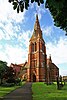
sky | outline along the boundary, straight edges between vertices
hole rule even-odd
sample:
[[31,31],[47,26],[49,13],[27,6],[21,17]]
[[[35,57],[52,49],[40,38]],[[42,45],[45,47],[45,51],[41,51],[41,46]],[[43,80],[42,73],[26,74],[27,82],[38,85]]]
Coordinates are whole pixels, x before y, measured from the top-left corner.
[[22,13],[17,14],[16,10],[13,10],[13,8],[12,4],[7,1],[9,0],[0,0],[0,60],[5,61],[10,65],[11,63],[18,64],[24,63],[27,59],[28,61],[28,53],[29,41],[32,35],[34,27],[34,24],[36,19],[36,15],[38,12],[38,16],[40,24],[40,25],[42,32],[44,41],[45,41],[47,57],[51,54],[52,60],[53,63],[57,65],[59,69],[60,75],[65,76],[63,75],[67,75],[67,37],[65,35],[65,31],[64,31],[58,27],[54,26],[54,22],[49,10],[45,8],[45,4],[43,4],[39,6],[37,6],[37,3],[30,4],[29,8],[27,9],[29,10],[24,10],[24,12]]

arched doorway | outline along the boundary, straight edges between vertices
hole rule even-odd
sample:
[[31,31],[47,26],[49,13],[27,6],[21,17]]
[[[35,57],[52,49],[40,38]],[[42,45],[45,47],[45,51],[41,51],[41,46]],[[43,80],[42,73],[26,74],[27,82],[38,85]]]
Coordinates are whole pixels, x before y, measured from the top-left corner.
[[36,82],[36,76],[37,75],[33,74],[33,82]]

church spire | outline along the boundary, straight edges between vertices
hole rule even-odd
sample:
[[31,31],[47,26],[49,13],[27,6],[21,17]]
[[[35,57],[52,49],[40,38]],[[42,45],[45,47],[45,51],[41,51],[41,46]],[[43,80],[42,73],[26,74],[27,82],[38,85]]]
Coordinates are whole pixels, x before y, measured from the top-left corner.
[[36,20],[34,26],[34,30],[32,36],[30,40],[34,40],[32,39],[37,38],[35,39],[39,38],[44,39],[42,37],[42,33],[39,22],[38,15],[37,13],[36,15]]
[[41,31],[40,26],[38,16],[38,14],[36,14],[36,19],[34,27],[34,30],[36,30],[40,29]]

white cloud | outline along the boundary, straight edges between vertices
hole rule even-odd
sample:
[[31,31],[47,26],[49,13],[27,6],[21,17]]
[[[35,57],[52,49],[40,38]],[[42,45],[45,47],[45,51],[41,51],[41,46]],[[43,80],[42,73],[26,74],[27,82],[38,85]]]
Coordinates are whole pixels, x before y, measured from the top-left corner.
[[0,35],[1,33],[0,37],[0,41],[1,39],[8,40],[9,40],[13,38],[14,37],[18,38],[17,37],[17,33],[15,32],[19,31],[18,28],[19,27],[14,25],[13,27],[12,23],[8,22],[10,23],[6,23],[5,25],[2,23],[0,23],[0,28],[1,26],[0,31]]
[[19,13],[19,15],[16,10],[13,10],[13,5],[12,4],[7,1],[9,0],[0,0],[0,35],[1,33],[0,37],[0,41],[2,39],[9,40],[13,38],[14,37],[18,38],[17,37],[17,31],[21,30],[20,29],[19,23],[23,23],[22,24],[24,23],[26,10],[25,9],[23,13]]
[[14,12],[12,4],[9,3],[8,0],[0,0],[0,21],[4,21],[8,22],[9,20],[12,21],[12,20],[16,22],[22,22],[20,21],[24,20],[24,16],[26,12],[26,10],[23,11],[25,12],[17,14],[17,13],[16,9]]
[[5,48],[5,50],[0,52],[0,59],[4,61],[7,61],[9,63],[7,64],[14,63],[18,63],[16,64],[21,63],[22,63],[26,61],[27,59],[27,51],[23,49],[25,48],[22,48],[17,45],[15,47],[11,45],[6,45]]
[[32,9],[36,8],[35,9],[33,14],[35,15],[32,16],[36,18],[36,14],[38,14],[39,21],[42,17],[42,14],[44,14],[46,10],[45,9],[44,4],[41,4],[39,7],[38,4],[34,2],[35,3],[30,4],[30,8]]
[[47,27],[42,27],[43,34],[47,36],[52,36],[50,35],[54,33],[53,30],[53,26],[45,26]]
[[[7,61],[9,63],[7,64],[14,63],[22,63],[26,61],[27,59],[28,61],[28,51],[29,47],[28,49],[29,45],[29,40],[32,34],[32,33],[29,29],[28,31],[24,31],[21,33],[17,35],[17,40],[19,44],[15,45],[7,44],[8,45],[5,44],[3,48],[3,51],[0,51],[0,59],[4,61]],[[2,44],[1,47],[2,49]]]
[[42,17],[42,14],[45,14],[45,8],[42,6],[40,6],[36,5],[36,11],[38,11],[34,14],[38,13],[38,17],[40,21]]
[[61,72],[60,72],[62,76],[67,76],[67,70],[61,70]]
[[29,45],[29,40],[33,32],[29,30],[25,31],[23,29],[23,32],[19,34],[18,39],[18,40],[26,46],[27,49]]
[[[7,1],[5,0],[0,0],[0,40],[4,39],[5,40],[10,40],[10,42],[12,38],[13,39],[15,37],[19,43],[19,45],[18,44],[16,45],[11,45],[9,42],[6,46],[6,42],[3,48],[2,47],[2,45],[0,45],[0,49],[3,49],[3,50],[4,51],[0,50],[0,60],[6,61],[10,64],[11,63],[21,63],[26,62],[24,61],[28,59],[27,55],[28,57],[28,50],[29,40],[31,32],[29,31],[25,31],[27,32],[23,31],[22,35],[20,32],[20,27],[19,23],[22,23],[20,22],[24,23],[22,21],[24,21],[25,17],[25,15],[26,11],[25,11],[22,13],[17,14],[17,12],[13,10],[13,8],[12,4],[8,3],[8,0]],[[23,45],[27,46],[25,48],[25,49],[20,46],[20,44]],[[14,41],[16,41],[15,39]],[[17,34],[18,33],[20,34]]]
[[0,43],[0,49],[2,49],[2,45]]
[[57,39],[55,43],[49,42],[46,44],[46,48],[47,50],[46,49],[47,53],[48,57],[50,53],[51,54],[52,60],[52,62],[56,64],[59,68],[59,71],[60,75],[67,75],[67,70],[66,66],[67,62],[67,38],[61,37],[60,38],[58,42]]
[[47,48],[47,52],[48,56],[50,53],[52,55],[52,59],[55,64],[59,64],[66,63],[67,61],[67,55],[66,57],[67,51],[67,39],[63,37],[62,36],[59,40],[59,42],[58,40],[56,44],[49,42],[51,43],[47,43],[46,48]]
[[8,59],[6,53],[2,51],[0,51],[0,60],[4,61],[8,61]]
[[2,30],[0,30],[0,40],[4,38],[4,35]]

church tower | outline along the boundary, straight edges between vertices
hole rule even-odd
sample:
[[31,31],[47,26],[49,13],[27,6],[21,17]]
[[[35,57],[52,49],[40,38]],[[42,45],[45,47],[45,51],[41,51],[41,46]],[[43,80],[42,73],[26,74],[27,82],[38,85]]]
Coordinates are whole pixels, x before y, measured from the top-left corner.
[[40,26],[38,18],[38,15],[36,15],[36,19],[34,27],[34,31],[33,32],[32,37],[31,37],[29,42],[30,42],[29,46],[28,61],[27,76],[27,81],[30,82],[34,82],[45,81],[46,77],[46,69],[45,71],[46,67],[46,59],[47,61],[46,56],[46,50],[45,43],[42,36],[42,32]]

